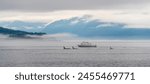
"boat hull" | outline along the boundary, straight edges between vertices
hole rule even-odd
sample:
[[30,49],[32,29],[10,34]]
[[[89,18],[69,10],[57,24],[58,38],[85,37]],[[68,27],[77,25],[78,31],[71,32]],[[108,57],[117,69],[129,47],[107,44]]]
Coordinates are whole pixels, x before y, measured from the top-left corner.
[[78,47],[98,47],[95,45],[78,45]]

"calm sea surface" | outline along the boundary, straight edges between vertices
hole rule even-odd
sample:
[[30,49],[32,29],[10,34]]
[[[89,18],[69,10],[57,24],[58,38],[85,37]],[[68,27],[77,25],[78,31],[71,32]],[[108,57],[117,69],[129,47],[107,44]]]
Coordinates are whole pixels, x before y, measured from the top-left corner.
[[[126,41],[102,40],[89,40],[87,41],[97,45],[99,47],[95,48],[79,48],[76,46],[82,42],[82,40],[71,40],[73,41],[65,40],[67,41],[59,40],[28,40],[8,39],[0,39],[0,67],[150,67],[150,41]],[[63,46],[70,48],[74,46],[78,49],[71,49],[65,50],[64,51]],[[111,45],[113,49],[109,49]]]

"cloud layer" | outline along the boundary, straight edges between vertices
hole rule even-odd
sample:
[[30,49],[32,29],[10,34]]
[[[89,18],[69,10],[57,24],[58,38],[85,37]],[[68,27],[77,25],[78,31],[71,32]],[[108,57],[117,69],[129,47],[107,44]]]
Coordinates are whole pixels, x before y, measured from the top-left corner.
[[40,12],[36,13],[32,12],[0,12],[0,22],[7,21],[13,21],[17,20],[33,22],[40,22],[49,23],[53,22],[57,20],[64,19],[66,19],[74,17],[80,17],[86,15],[90,15],[92,16],[91,19],[97,19],[101,20],[105,22],[111,22],[127,24],[127,26],[135,28],[150,28],[150,23],[149,25],[150,19],[150,12],[146,10],[140,11],[137,10],[133,11],[128,11],[130,10],[125,11],[121,11],[107,10],[76,10],[66,10],[68,11],[63,11],[47,12]]
[[91,10],[96,9],[130,9],[134,8],[132,9],[142,8],[149,5],[150,1],[150,0],[0,0],[0,10],[9,10],[26,11],[49,11],[66,10],[88,10],[93,9]]

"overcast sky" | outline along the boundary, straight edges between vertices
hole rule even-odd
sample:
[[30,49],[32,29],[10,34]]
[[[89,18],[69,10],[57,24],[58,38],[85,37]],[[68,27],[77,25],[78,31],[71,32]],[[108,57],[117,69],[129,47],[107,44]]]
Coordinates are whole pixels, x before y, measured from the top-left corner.
[[69,18],[74,16],[89,15],[93,15],[95,18],[104,20],[105,21],[119,22],[128,24],[129,26],[148,27],[150,28],[150,23],[149,25],[150,19],[150,0],[0,0],[0,21],[7,21],[18,20],[37,21],[44,21],[48,22],[54,20],[64,18]]
[[81,10],[98,9],[131,9],[142,8],[144,6],[148,5],[150,2],[150,0],[0,0],[0,10],[10,10],[27,11],[49,11],[66,10],[79,10],[83,9]]

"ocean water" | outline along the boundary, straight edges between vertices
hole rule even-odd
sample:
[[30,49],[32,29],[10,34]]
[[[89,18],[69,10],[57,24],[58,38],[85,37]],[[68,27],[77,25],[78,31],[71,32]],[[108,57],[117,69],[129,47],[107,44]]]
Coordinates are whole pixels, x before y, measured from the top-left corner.
[[[39,40],[35,40],[11,39],[0,39],[0,67],[150,67],[150,41],[138,41],[134,40],[130,41],[126,40],[119,41],[121,40],[89,40],[87,41],[97,45],[99,47],[95,48],[78,48],[77,45],[81,43],[84,40],[42,40],[44,39]],[[78,49],[71,49],[65,50],[64,51],[63,46],[70,48],[74,46]],[[111,45],[113,49],[109,49]]]

